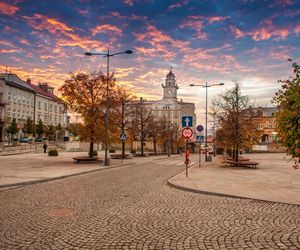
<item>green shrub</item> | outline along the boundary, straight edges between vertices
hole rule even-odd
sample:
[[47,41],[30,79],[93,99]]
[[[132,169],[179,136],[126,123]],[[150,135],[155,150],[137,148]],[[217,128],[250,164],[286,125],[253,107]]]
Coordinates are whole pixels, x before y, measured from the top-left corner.
[[48,156],[58,156],[58,151],[54,149],[55,150],[49,150],[48,152]]
[[131,151],[132,154],[136,153],[136,151],[137,150],[133,149]]
[[114,149],[109,149],[109,153],[115,153],[117,151]]

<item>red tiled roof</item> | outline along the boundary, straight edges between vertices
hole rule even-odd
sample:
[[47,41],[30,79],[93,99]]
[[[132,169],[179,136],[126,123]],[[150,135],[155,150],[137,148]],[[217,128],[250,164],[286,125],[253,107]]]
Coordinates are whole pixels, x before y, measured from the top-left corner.
[[30,86],[35,90],[35,92],[39,94],[47,97],[54,100],[60,102],[64,102],[61,99],[52,93],[44,91],[43,89],[38,86],[35,85],[30,83],[26,83]]

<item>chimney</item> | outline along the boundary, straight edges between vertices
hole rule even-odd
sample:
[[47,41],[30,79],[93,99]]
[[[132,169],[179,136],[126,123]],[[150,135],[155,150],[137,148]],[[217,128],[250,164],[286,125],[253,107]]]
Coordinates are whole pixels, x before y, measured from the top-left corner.
[[38,87],[43,90],[43,91],[48,92],[48,84],[46,83],[38,83]]
[[29,78],[27,78],[26,82],[28,83],[26,84],[31,84],[31,79]]

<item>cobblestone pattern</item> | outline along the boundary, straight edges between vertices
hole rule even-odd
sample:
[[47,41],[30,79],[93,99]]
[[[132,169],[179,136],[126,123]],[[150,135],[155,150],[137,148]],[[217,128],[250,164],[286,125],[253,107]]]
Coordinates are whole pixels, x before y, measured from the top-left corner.
[[171,176],[183,168],[175,158],[170,160],[160,160],[142,164],[88,174],[58,181],[28,186],[22,188],[0,192],[0,249],[132,249],[300,249],[300,206],[240,199],[225,198],[191,193],[173,189],[164,184],[163,180]]

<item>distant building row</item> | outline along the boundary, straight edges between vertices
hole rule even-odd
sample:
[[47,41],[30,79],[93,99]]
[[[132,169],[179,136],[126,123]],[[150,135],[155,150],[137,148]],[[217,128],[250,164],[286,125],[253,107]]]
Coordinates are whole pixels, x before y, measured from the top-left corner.
[[53,93],[54,88],[45,83],[40,83],[37,85],[32,84],[30,80],[24,81],[20,79],[17,75],[9,73],[0,74],[0,141],[7,141],[5,130],[9,125],[14,117],[15,118],[19,129],[18,138],[23,137],[23,131],[25,120],[30,117],[35,125],[40,119],[46,125],[56,125],[60,124],[63,128],[67,128],[67,111],[65,103]]

